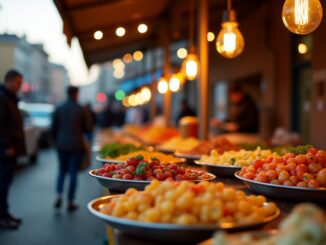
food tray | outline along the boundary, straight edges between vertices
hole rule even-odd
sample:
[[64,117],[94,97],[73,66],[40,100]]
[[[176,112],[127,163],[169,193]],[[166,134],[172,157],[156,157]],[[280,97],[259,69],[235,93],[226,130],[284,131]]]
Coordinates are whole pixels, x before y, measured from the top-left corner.
[[204,167],[206,171],[213,174],[217,176],[228,177],[234,177],[235,172],[241,170],[241,167],[237,166],[228,166],[212,164],[202,162],[198,161],[193,161],[198,165]]
[[321,202],[325,202],[326,198],[326,188],[309,188],[293,186],[286,186],[260,182],[252,180],[239,176],[239,171],[235,173],[235,177],[241,180],[246,184],[248,188],[257,193],[265,195],[269,197],[293,201],[308,201]]
[[261,222],[253,224],[241,225],[233,223],[227,223],[220,225],[179,225],[175,224],[153,223],[136,221],[115,217],[101,213],[99,209],[113,198],[117,197],[117,195],[113,195],[95,199],[88,204],[89,211],[95,216],[105,221],[114,228],[115,228],[127,234],[143,239],[147,239],[165,242],[186,242],[193,243],[202,241],[211,237],[216,230],[240,231],[258,228],[275,219],[279,216],[280,212],[278,209],[273,215],[266,218]]
[[[111,190],[120,192],[124,192],[128,189],[130,188],[134,188],[138,190],[144,190],[145,186],[149,184],[150,182],[151,181],[141,180],[131,180],[119,179],[104,177],[96,175],[96,170],[91,170],[90,172],[89,170],[89,175],[97,179],[102,186]],[[201,180],[194,180],[190,181],[195,183],[202,181],[209,181],[215,179],[216,177],[215,175],[208,173],[210,177],[209,179]]]

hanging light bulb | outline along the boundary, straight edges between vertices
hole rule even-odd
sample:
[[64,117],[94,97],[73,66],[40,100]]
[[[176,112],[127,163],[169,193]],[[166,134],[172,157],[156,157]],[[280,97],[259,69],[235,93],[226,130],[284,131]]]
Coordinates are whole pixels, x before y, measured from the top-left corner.
[[195,53],[191,53],[187,55],[182,64],[182,70],[187,80],[195,80],[198,74],[199,62],[197,55]]
[[283,6],[282,13],[282,18],[283,22],[287,29],[294,33],[299,34],[307,34],[313,32],[320,24],[323,15],[323,11],[322,6],[319,0],[286,0]]
[[182,72],[184,76],[187,80],[194,80],[197,78],[199,70],[199,61],[198,57],[196,53],[194,42],[195,20],[195,14],[194,16],[195,10],[195,2],[194,0],[190,0],[189,3],[189,52],[188,54],[182,63]]
[[244,39],[241,33],[238,28],[238,23],[236,20],[236,15],[235,11],[230,9],[230,7],[228,7],[228,11],[224,12],[223,17],[222,29],[218,35],[217,37],[216,46],[217,51],[223,56],[227,58],[234,58],[242,53],[244,46]]
[[172,75],[172,76],[169,83],[169,88],[171,92],[177,92],[180,88],[181,82],[179,76],[176,74]]
[[145,102],[149,102],[151,98],[151,90],[147,87],[143,87],[140,92],[142,97],[144,101]]
[[158,83],[158,87],[157,88],[159,93],[164,94],[168,91],[168,84],[166,79],[165,78],[161,78]]

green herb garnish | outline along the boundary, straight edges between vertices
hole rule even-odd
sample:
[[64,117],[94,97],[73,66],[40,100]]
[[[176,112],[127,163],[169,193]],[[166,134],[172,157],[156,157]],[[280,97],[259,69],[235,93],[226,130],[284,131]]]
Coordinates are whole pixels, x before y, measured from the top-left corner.
[[135,145],[131,144],[125,144],[117,142],[113,142],[113,143],[103,145],[99,153],[100,157],[103,158],[109,157],[111,158],[115,158],[121,155],[123,155],[127,154],[131,152],[140,151],[138,150],[143,150],[143,147],[139,147]]
[[143,176],[146,172],[146,167],[147,163],[145,162],[140,162],[137,167],[135,171],[135,174],[141,176]]
[[138,154],[135,158],[138,160],[144,160],[144,156],[139,154],[139,156]]

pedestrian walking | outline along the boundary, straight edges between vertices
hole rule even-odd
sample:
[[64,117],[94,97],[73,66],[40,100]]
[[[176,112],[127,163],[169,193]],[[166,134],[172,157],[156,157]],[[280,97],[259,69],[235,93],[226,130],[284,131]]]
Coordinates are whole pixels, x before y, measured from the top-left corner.
[[55,202],[55,208],[60,208],[63,200],[62,196],[64,185],[65,175],[69,173],[70,180],[68,194],[68,200],[67,211],[74,211],[79,207],[74,202],[77,183],[77,174],[83,160],[85,150],[84,149],[84,134],[90,131],[90,127],[87,122],[88,122],[83,107],[78,104],[78,88],[70,85],[67,90],[68,99],[62,104],[57,107],[53,115],[52,130],[53,137],[58,154],[59,164],[58,174],[56,186],[57,198]]
[[92,107],[90,103],[86,103],[88,104],[84,105],[84,108],[87,120],[88,120],[87,123],[88,123],[90,127],[90,131],[85,134],[87,141],[90,147],[92,146],[94,136],[94,132],[96,127],[97,122],[97,118],[95,113],[92,109]]
[[25,144],[23,126],[23,122],[17,105],[18,101],[18,97],[16,95],[20,89],[22,84],[23,78],[22,74],[15,70],[11,70],[6,73],[4,80],[4,85],[0,85],[0,228],[5,229],[17,229],[21,223],[23,219],[16,218],[9,212],[8,195],[10,186],[12,182],[17,159],[16,158],[25,154]]

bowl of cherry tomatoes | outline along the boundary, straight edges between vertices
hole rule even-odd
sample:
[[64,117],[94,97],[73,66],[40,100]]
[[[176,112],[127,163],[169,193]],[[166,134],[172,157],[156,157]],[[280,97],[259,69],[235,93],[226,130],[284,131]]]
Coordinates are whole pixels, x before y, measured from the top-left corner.
[[191,181],[195,182],[204,181],[209,181],[215,179],[215,175],[206,172],[188,168],[172,163],[162,163],[157,158],[153,158],[149,161],[144,160],[141,156],[136,156],[138,157],[128,159],[125,163],[115,164],[105,163],[102,168],[89,171],[90,176],[96,178],[102,186],[114,191],[123,192],[129,188],[134,188],[138,190],[143,190],[150,181],[156,179],[160,181]]
[[318,150],[312,147],[306,153],[302,154],[287,153],[280,157],[273,157],[266,159],[257,160],[250,166],[244,167],[234,175],[245,182],[250,189],[258,193],[261,193],[267,196],[289,200],[302,201],[317,201],[317,202],[326,200],[326,152],[322,150]]

